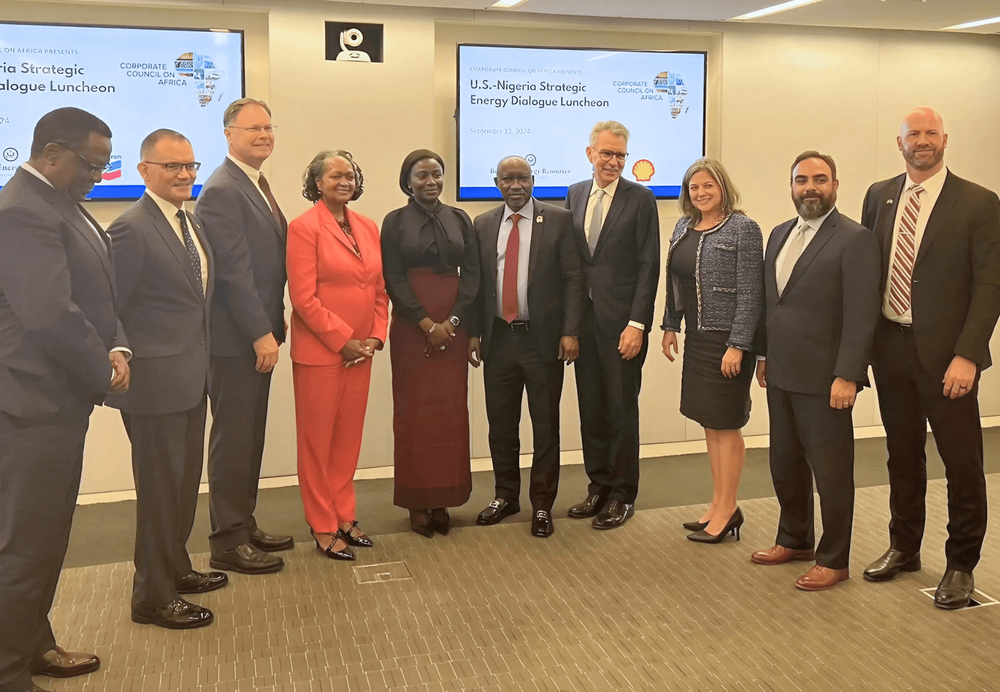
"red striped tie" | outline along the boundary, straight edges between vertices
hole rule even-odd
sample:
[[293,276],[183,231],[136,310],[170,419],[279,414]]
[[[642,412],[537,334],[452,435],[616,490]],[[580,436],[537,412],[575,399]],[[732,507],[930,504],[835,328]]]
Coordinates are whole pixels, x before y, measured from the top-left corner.
[[502,282],[502,316],[508,323],[516,321],[518,314],[517,276],[519,257],[519,235],[518,222],[522,217],[515,213],[510,218],[513,224],[506,247],[504,270]]
[[913,268],[916,255],[916,231],[921,203],[920,196],[925,190],[919,185],[914,185],[909,190],[910,194],[901,218],[895,254],[890,276],[890,288],[889,305],[897,315],[903,315],[911,308],[911,292]]

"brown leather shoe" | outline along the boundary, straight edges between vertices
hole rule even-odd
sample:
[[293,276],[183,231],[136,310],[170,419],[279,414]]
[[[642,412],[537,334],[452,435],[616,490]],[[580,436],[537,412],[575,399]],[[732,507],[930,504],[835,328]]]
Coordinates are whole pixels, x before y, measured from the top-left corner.
[[100,668],[100,660],[96,655],[85,653],[76,653],[68,652],[57,646],[41,656],[37,664],[33,666],[31,672],[35,675],[43,675],[56,678],[69,678],[92,673]]
[[798,589],[806,591],[819,591],[829,589],[846,580],[849,578],[849,568],[833,569],[816,565],[797,579],[795,584]]
[[777,544],[768,549],[754,552],[751,556],[751,561],[757,564],[764,565],[775,565],[782,564],[793,561],[810,561],[814,559],[814,552],[812,549],[806,550],[793,550]]

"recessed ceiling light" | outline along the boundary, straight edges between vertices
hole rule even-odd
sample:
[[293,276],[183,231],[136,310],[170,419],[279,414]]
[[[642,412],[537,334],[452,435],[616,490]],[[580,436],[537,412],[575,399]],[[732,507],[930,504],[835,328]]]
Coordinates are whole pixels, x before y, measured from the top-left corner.
[[973,28],[996,23],[1000,23],[1000,17],[996,17],[987,19],[964,23],[943,28],[942,30],[959,30]]
[[732,20],[742,21],[754,19],[785,11],[822,1],[820,0],[792,0],[751,12],[732,18]]
[[498,0],[493,3],[492,7],[499,8],[511,8],[520,4],[527,0]]

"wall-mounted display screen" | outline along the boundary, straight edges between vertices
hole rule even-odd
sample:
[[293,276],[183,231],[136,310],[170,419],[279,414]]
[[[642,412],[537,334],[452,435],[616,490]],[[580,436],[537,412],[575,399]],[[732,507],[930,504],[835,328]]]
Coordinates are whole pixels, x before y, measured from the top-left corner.
[[222,118],[226,105],[244,95],[243,33],[239,31],[115,27],[0,22],[0,188],[29,156],[34,126],[42,115],[59,107],[72,106],[87,110],[105,121],[113,131],[111,168],[91,193],[90,199],[137,199],[145,187],[136,169],[141,140],[154,129],[171,128],[190,138],[197,158],[211,170],[223,160],[228,149],[222,132]]
[[498,199],[500,195],[494,184],[496,165],[504,155],[526,156],[535,173],[535,197],[561,200],[569,185],[592,176],[592,168],[584,153],[593,124],[606,119],[621,121],[631,131],[623,177],[647,186],[660,198],[677,198],[685,169],[705,152],[706,56],[705,52],[658,52],[473,45],[458,45],[457,136],[459,154],[458,199],[464,201]]

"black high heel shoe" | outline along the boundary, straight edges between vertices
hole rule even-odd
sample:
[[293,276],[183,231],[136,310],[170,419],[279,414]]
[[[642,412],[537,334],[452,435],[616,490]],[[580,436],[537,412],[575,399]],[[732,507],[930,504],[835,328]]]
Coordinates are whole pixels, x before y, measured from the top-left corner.
[[410,510],[410,525],[412,530],[420,535],[429,538],[433,538],[434,531],[428,510]]
[[[341,530],[338,532],[348,545],[353,546],[370,548],[374,545],[371,540],[360,528],[357,520],[354,520],[347,531]],[[360,535],[355,536],[351,533],[354,529],[358,530]]]
[[437,508],[429,510],[429,524],[432,529],[443,535],[447,535],[450,528],[450,517],[447,508]]
[[319,541],[315,532],[310,527],[310,532],[316,543],[317,549],[321,551],[326,557],[336,560],[348,561],[352,561],[356,560],[356,556],[349,546],[345,546],[344,550],[338,550],[333,547],[337,537],[344,539],[340,531],[336,534],[329,534],[334,537],[334,541],[324,549]]
[[682,523],[682,527],[686,530],[692,532],[700,531],[706,528],[709,522],[701,522],[694,521]]
[[744,515],[738,506],[734,513],[720,534],[713,535],[704,530],[700,530],[687,536],[688,540],[701,543],[721,543],[731,532],[738,542],[740,539],[740,529],[744,522]]

